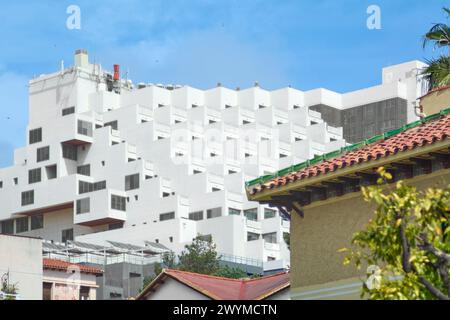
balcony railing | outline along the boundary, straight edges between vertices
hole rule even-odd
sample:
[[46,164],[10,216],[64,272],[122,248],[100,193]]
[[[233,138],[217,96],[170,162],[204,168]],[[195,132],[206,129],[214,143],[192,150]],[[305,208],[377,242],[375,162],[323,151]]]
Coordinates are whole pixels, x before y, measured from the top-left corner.
[[238,264],[251,265],[249,266],[263,267],[263,261],[261,260],[246,257],[238,256],[227,254],[220,253],[219,256],[222,261],[230,262]]

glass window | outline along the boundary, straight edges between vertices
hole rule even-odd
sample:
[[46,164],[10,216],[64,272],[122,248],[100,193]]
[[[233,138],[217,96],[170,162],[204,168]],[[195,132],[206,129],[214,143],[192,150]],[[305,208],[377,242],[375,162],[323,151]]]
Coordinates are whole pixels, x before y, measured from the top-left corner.
[[92,123],[86,121],[80,120],[78,120],[78,128],[77,132],[80,134],[87,136],[92,137]]
[[117,120],[115,121],[108,122],[104,124],[105,128],[107,126],[109,126],[114,130],[118,130],[118,122]]
[[197,238],[202,241],[208,242],[212,242],[212,235],[210,234],[206,234],[208,235],[198,235],[198,237]]
[[31,216],[31,230],[33,230],[42,229],[44,226],[44,216],[42,215],[35,215]]
[[97,191],[106,189],[106,180],[102,181],[96,182],[93,184],[93,191]]
[[79,166],[77,168],[77,173],[81,175],[88,176],[90,176],[90,164],[85,165]]
[[117,210],[122,211],[126,211],[126,198],[121,196],[113,195],[111,195],[111,208]]
[[62,148],[63,154],[63,158],[64,158],[76,161],[77,159],[77,147],[72,145],[64,144],[63,144]]
[[203,211],[199,211],[195,212],[189,213],[189,219],[191,220],[198,221],[203,220]]
[[29,221],[28,217],[22,217],[24,218],[20,218],[16,219],[16,233],[18,233],[27,232],[29,229]]
[[45,146],[47,147],[38,148],[37,151],[37,162],[46,161],[44,160],[49,160],[49,146]]
[[134,175],[129,175],[125,177],[125,189],[126,191],[130,190],[137,189],[139,188],[139,184],[140,176],[139,174],[132,174]]
[[1,233],[6,234],[14,234],[14,220],[6,220],[1,222]]
[[38,128],[29,131],[29,144],[37,143],[42,141],[42,128]]
[[62,116],[70,115],[71,114],[75,113],[75,107],[73,106],[71,107],[62,109]]
[[123,228],[124,223],[123,222],[119,222],[117,223],[113,223],[108,225],[108,230],[114,230]]
[[78,199],[76,202],[76,213],[78,214],[89,213],[90,211],[90,198],[85,198],[81,199]]
[[250,209],[244,210],[244,215],[248,220],[257,221],[258,219],[258,215],[257,208],[254,208]]
[[247,241],[252,241],[259,240],[260,236],[260,235],[255,233],[249,232],[247,232]]
[[277,211],[273,209],[268,208],[264,208],[264,219],[268,219],[276,217],[276,213]]
[[168,213],[160,214],[159,220],[161,221],[165,221],[174,219],[175,217],[175,212],[170,212]]
[[220,206],[219,208],[209,209],[207,211],[207,219],[216,218],[221,216],[222,214],[222,209]]
[[68,241],[73,241],[73,229],[65,229],[67,230],[62,230],[62,242],[64,243]]
[[237,209],[229,208],[228,211],[229,215],[239,215],[241,214],[241,210]]
[[271,233],[263,234],[263,238],[265,242],[272,243],[277,243],[277,233],[275,232],[273,233]]
[[88,182],[83,181],[79,181],[79,189],[78,193],[81,194],[91,192],[93,191],[93,184]]
[[21,202],[22,206],[29,205],[34,203],[34,190],[32,190],[28,191],[22,192],[21,197]]
[[28,175],[29,184],[36,183],[41,181],[41,168],[37,168],[35,169],[29,170]]

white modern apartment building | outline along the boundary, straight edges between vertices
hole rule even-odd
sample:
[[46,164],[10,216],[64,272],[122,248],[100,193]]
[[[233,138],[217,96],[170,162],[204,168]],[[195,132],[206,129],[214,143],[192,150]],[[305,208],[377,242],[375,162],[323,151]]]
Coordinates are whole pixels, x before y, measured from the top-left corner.
[[[70,240],[108,246],[107,241],[124,242],[142,246],[147,242],[161,243],[177,253],[198,234],[212,237],[224,259],[246,258],[264,262],[265,270],[284,268],[289,265],[289,251],[283,237],[289,232],[289,223],[278,210],[247,201],[244,186],[247,181],[345,146],[342,128],[331,127],[322,119],[321,114],[307,107],[332,104],[323,88],[306,92],[288,88],[268,92],[257,85],[246,90],[231,90],[221,86],[204,91],[187,86],[141,84],[135,85],[119,76],[118,65],[112,74],[97,64],[90,64],[86,50],[77,50],[73,67],[37,77],[29,82],[29,120],[26,146],[15,150],[13,166],[0,169],[0,232],[38,237],[59,242]],[[375,100],[380,97],[411,100],[417,92],[417,85],[387,83],[375,89],[347,94],[348,98],[354,96],[357,103]],[[405,73],[410,65],[391,68],[394,74],[399,67]]]

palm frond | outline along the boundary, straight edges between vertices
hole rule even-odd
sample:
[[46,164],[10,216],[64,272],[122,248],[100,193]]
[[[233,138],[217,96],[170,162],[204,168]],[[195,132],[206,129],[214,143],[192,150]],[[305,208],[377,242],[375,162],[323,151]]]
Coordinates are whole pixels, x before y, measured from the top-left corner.
[[437,23],[426,33],[424,37],[423,45],[424,49],[430,42],[433,42],[435,47],[440,48],[445,47],[450,45],[450,28],[448,25],[441,23]]
[[450,9],[449,9],[445,7],[443,9],[450,17]]
[[422,75],[429,85],[429,90],[448,85],[450,85],[450,58],[444,55],[436,59],[432,59],[427,61],[428,66],[421,71],[421,75]]

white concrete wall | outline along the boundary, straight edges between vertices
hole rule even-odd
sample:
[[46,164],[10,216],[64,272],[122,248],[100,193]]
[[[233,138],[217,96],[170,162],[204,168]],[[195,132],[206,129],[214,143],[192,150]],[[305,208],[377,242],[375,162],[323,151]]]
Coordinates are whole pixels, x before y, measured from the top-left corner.
[[42,241],[39,239],[26,237],[10,236],[0,234],[0,278],[9,271],[9,284],[17,284],[18,290],[19,298],[25,300],[42,300]]
[[157,290],[148,296],[147,300],[211,300],[211,299],[189,287],[173,279],[169,278],[168,277],[162,285],[157,288]]

